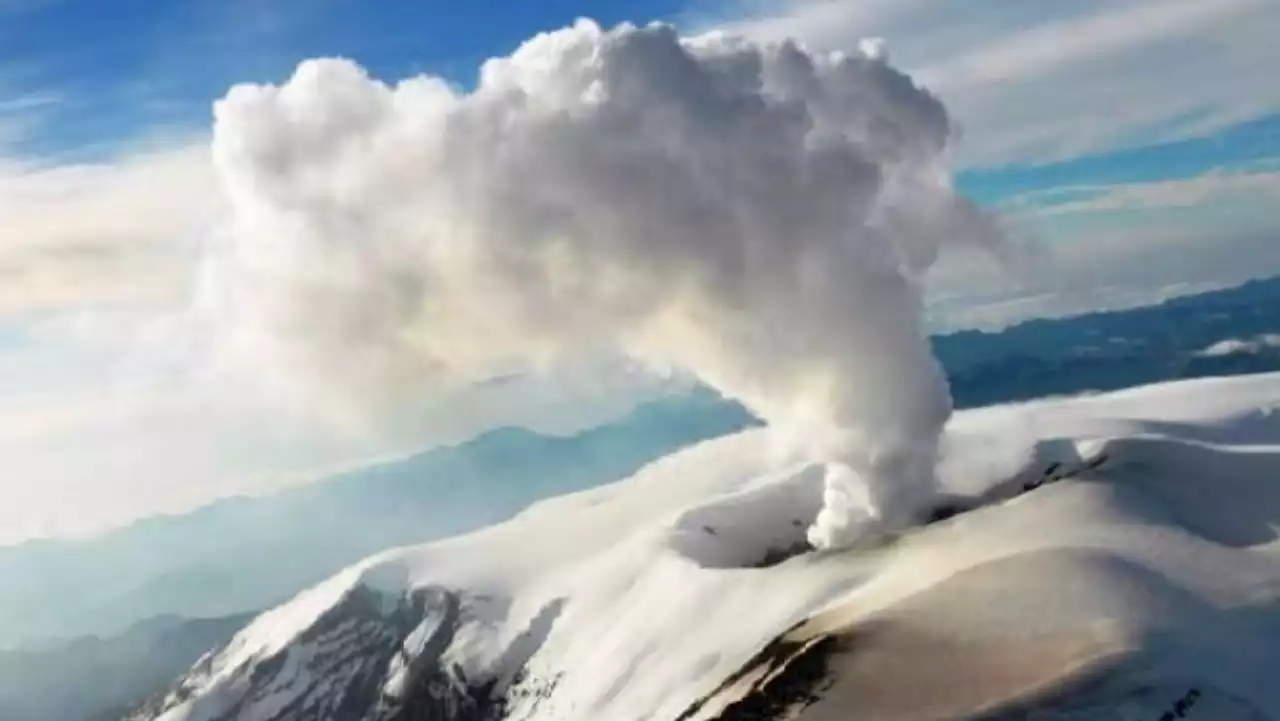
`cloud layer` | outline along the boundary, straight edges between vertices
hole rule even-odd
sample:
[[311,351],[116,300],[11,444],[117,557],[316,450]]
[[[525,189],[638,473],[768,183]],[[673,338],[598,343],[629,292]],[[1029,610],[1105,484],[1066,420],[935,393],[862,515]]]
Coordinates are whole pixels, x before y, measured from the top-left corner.
[[271,361],[299,389],[378,403],[423,386],[437,390],[603,350],[692,374],[814,445],[813,452],[846,468],[832,474],[831,509],[815,539],[837,543],[845,525],[849,467],[871,485],[874,510],[901,523],[931,482],[940,429],[951,411],[946,384],[921,332],[919,279],[944,246],[994,247],[998,236],[990,222],[954,193],[942,161],[952,130],[943,105],[872,51],[854,55],[808,53],[791,44],[763,45],[724,35],[682,40],[668,25],[608,30],[585,21],[567,29],[534,37],[509,57],[486,62],[475,90],[463,93],[428,75],[385,86],[346,60],[308,60],[284,86],[237,86],[215,108],[214,157],[236,219],[207,267],[204,298],[234,332],[233,349]]

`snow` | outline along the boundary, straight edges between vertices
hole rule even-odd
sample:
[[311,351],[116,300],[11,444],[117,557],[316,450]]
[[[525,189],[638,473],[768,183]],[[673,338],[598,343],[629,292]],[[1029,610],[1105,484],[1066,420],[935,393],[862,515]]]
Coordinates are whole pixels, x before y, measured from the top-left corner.
[[1257,354],[1269,349],[1280,348],[1280,334],[1263,334],[1247,340],[1235,339],[1229,339],[1217,342],[1203,349],[1195,354],[1201,357],[1222,357],[1243,354]]
[[[541,684],[538,693],[512,696],[508,719],[676,719],[700,698],[708,700],[697,719],[751,692],[763,673],[724,683],[776,636],[837,639],[830,688],[795,719],[841,719],[854,707],[870,718],[916,718],[991,710],[1012,701],[1036,699],[1047,718],[1160,718],[1166,706],[1181,700],[1190,719],[1280,717],[1280,689],[1270,680],[1280,664],[1280,542],[1280,413],[1280,374],[1172,383],[1103,395],[1040,401],[957,413],[948,427],[939,474],[947,492],[978,508],[892,538],[872,538],[850,550],[805,553],[759,568],[767,553],[796,545],[822,504],[822,470],[785,450],[766,427],[711,441],[660,460],[618,484],[545,501],[510,521],[469,535],[374,556],[258,619],[213,660],[208,674],[190,677],[192,698],[171,704],[164,721],[214,720],[247,692],[247,668],[287,648],[300,663],[318,651],[294,648],[323,612],[363,585],[394,601],[413,589],[454,589],[463,597],[460,626],[442,657],[467,678]],[[294,691],[277,685],[238,718],[268,718]],[[1020,494],[1053,465],[1073,477]],[[403,660],[386,668],[386,689],[402,687]],[[421,648],[429,629],[408,634],[404,648]],[[1105,668],[1107,683],[1081,684]]]

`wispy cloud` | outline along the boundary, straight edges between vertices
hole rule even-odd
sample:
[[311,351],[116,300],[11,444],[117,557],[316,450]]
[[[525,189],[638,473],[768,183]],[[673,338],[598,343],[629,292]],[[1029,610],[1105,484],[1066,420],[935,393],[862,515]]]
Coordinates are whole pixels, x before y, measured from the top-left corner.
[[1117,54],[1129,53],[1153,43],[1165,42],[1201,34],[1219,25],[1232,23],[1242,14],[1264,5],[1266,0],[1220,0],[1212,3],[1201,0],[1169,0],[1164,2],[1135,4],[1119,3],[1110,11],[1040,23],[974,48],[921,70],[921,79],[928,85],[954,92],[974,85],[1040,77],[1084,61],[1095,62]]
[[495,425],[517,424],[552,433],[572,432],[624,414],[634,402],[677,388],[676,382],[583,364],[561,378],[524,377],[423,400],[411,422],[394,433],[361,433],[271,402],[258,392],[251,379],[221,376],[203,365],[209,345],[196,328],[184,325],[176,335],[154,325],[157,319],[144,312],[98,313],[80,317],[69,313],[19,325],[0,323],[0,344],[9,334],[21,337],[0,351],[0,454],[6,461],[0,480],[0,546],[33,537],[95,533],[154,513],[181,512],[226,496],[264,494],[371,461],[406,454],[434,444],[457,442]]
[[853,48],[862,36],[885,36],[893,56],[945,99],[966,132],[961,157],[969,165],[1038,162],[1203,133],[1280,109],[1280,92],[1274,83],[1275,39],[1280,32],[1280,5],[1266,0],[1081,1],[1066,3],[1014,3],[984,0],[963,3],[801,0],[755,7],[756,17],[731,23],[738,30],[773,37],[794,37],[825,48]]
[[1026,263],[1007,275],[968,267],[947,268],[935,279],[932,316],[938,327],[997,326],[1032,317],[1054,316],[1146,304],[1177,295],[1230,285],[1280,273],[1280,219],[1273,211],[1280,199],[1280,171],[1252,169],[1218,170],[1197,176],[1159,181],[1063,186],[1013,195],[1000,204],[1010,226],[1025,234],[1030,249]]
[[25,112],[47,107],[58,103],[61,99],[60,95],[48,92],[30,94],[12,98],[0,99],[0,115]]
[[41,167],[0,159],[0,232],[6,240],[0,247],[0,317],[79,308],[124,300],[140,300],[175,290],[188,269],[183,255],[186,244],[202,227],[218,200],[206,149],[201,143],[168,150],[141,153],[103,164]]
[[6,155],[12,155],[19,146],[63,100],[62,94],[48,88],[33,90],[27,87],[23,77],[30,70],[11,64],[0,66],[0,163]]
[[1130,183],[1110,185],[1088,185],[1066,186],[1014,196],[1000,206],[1008,211],[1035,217],[1088,213],[1165,210],[1224,202],[1238,203],[1247,200],[1266,202],[1280,200],[1280,171],[1257,172],[1220,170],[1193,177],[1146,183]]

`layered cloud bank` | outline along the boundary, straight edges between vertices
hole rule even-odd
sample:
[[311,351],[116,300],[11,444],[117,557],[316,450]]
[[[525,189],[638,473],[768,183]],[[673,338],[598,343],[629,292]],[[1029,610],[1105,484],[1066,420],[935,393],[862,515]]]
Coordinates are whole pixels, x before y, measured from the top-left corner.
[[792,44],[765,45],[725,35],[683,39],[668,25],[604,30],[585,20],[568,29],[532,38],[509,57],[489,60],[470,92],[425,75],[387,86],[345,60],[308,60],[284,86],[237,86],[217,105],[213,157],[235,215],[205,273],[204,298],[232,321],[238,349],[268,356],[292,383],[333,390],[348,400],[383,402],[415,387],[444,388],[603,351],[691,374],[793,433],[829,466],[827,506],[810,535],[818,545],[840,544],[870,522],[903,523],[932,484],[939,434],[952,408],[945,381],[921,331],[920,278],[946,246],[990,247],[999,240],[993,225],[953,191],[944,163],[952,128],[943,105],[889,64],[876,43],[854,54],[814,54]]

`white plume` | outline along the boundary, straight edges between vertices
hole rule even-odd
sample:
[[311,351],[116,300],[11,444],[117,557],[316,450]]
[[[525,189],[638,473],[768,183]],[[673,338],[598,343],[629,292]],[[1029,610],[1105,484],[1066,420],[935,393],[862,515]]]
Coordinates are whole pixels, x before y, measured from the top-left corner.
[[[942,104],[889,65],[878,41],[851,55],[815,55],[793,44],[764,45],[720,34],[684,40],[665,24],[607,30],[582,20],[571,28],[534,37],[508,57],[487,61],[470,92],[428,75],[387,86],[344,59],[307,60],[284,86],[239,85],[215,106],[214,156],[235,220],[205,278],[208,296],[232,312],[240,349],[265,350],[295,382],[345,389],[353,398],[394,398],[406,385],[444,387],[597,351],[618,352],[651,366],[684,370],[802,438],[829,467],[829,506],[810,534],[816,544],[838,545],[859,531],[856,512],[892,525],[906,522],[932,486],[939,434],[951,410],[948,388],[921,330],[920,278],[943,247],[998,243],[992,224],[953,191],[944,163],[952,128]],[[855,502],[859,476],[870,500]]]

